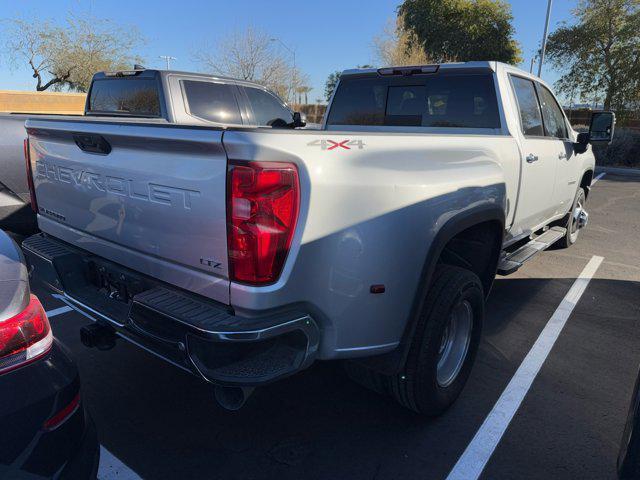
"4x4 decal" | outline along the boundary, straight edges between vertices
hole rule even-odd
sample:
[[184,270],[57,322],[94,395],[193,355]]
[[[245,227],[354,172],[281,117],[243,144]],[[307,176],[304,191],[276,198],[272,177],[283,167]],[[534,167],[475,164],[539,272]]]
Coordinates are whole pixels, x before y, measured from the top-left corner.
[[365,145],[362,140],[353,140],[347,139],[340,141],[336,141],[328,139],[319,139],[308,143],[307,146],[320,146],[322,150],[329,150],[342,149],[349,150],[353,147],[357,147],[359,149],[363,149]]

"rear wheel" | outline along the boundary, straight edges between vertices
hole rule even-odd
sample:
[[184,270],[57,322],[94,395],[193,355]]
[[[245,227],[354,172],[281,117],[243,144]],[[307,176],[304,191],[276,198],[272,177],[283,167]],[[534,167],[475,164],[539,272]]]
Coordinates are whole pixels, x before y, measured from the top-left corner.
[[567,248],[574,244],[577,240],[581,229],[586,226],[588,219],[588,215],[585,209],[586,199],[586,195],[583,188],[579,188],[576,194],[570,215],[565,226],[567,230],[566,235],[557,242],[557,246],[561,248]]
[[350,364],[347,369],[352,378],[360,383],[381,393],[391,394],[400,404],[419,413],[427,415],[438,415],[447,409],[458,397],[469,375],[479,343],[484,313],[484,297],[481,282],[475,274],[465,269],[445,265],[438,268],[420,313],[408,355],[400,374],[388,376],[374,372],[361,365]]

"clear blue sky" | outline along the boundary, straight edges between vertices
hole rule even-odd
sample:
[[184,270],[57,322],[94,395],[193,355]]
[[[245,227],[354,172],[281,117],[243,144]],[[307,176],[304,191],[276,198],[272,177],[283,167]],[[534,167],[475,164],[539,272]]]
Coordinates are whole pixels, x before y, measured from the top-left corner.
[[[395,17],[395,9],[402,0],[323,0],[319,2],[282,0],[274,1],[244,0],[223,1],[217,0],[92,0],[0,0],[0,19],[42,17],[61,23],[68,11],[89,10],[96,16],[110,19],[121,25],[136,26],[147,41],[139,53],[148,68],[164,66],[158,55],[170,55],[178,58],[171,67],[196,72],[202,68],[193,59],[192,52],[204,42],[215,45],[215,41],[229,32],[251,25],[268,32],[295,50],[297,63],[310,77],[314,90],[309,96],[310,101],[323,97],[324,82],[329,73],[367,63],[373,63],[372,39],[383,30],[390,19]],[[542,37],[547,2],[543,0],[511,0],[517,39],[522,48],[525,60],[522,66],[528,70],[530,60]],[[28,68],[11,69],[5,57],[0,57],[0,89],[33,90],[34,82]],[[577,0],[555,0],[552,11],[550,30],[559,22],[570,19]],[[558,74],[546,68],[542,76],[548,81],[554,81]]]

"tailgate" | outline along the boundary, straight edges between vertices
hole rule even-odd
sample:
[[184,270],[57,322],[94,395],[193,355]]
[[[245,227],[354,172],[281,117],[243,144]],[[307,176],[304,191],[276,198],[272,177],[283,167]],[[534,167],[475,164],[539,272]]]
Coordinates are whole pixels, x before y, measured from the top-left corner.
[[225,193],[227,161],[222,144],[222,129],[119,122],[37,120],[32,118],[27,123],[35,191],[38,207],[38,220],[41,230],[76,246],[153,277],[228,304],[228,290]]

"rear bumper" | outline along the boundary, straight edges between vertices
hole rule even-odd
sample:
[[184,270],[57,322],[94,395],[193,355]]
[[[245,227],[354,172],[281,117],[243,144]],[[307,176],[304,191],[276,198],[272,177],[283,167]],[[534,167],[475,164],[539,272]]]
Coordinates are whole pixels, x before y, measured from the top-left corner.
[[0,410],[0,478],[5,474],[12,478],[34,478],[83,479],[95,478],[99,460],[99,444],[94,424],[81,399],[79,407],[52,430],[43,430],[43,424],[70,402],[81,390],[77,367],[64,346],[55,340],[51,350],[46,356],[30,364],[0,376],[0,389],[3,393]]
[[59,477],[60,480],[85,479],[94,480],[97,476],[100,457],[100,443],[99,445],[95,424],[92,418],[87,414],[86,417],[86,428],[82,440],[74,457],[66,464]]
[[255,318],[237,317],[231,308],[165,284],[43,234],[28,237],[23,243],[23,250],[31,271],[42,281],[60,294],[66,302],[93,320],[109,327],[117,334],[171,363],[215,384],[229,386],[255,386],[274,381],[306,368],[314,361],[317,352],[319,339],[318,327],[309,314],[294,310],[285,310]]

